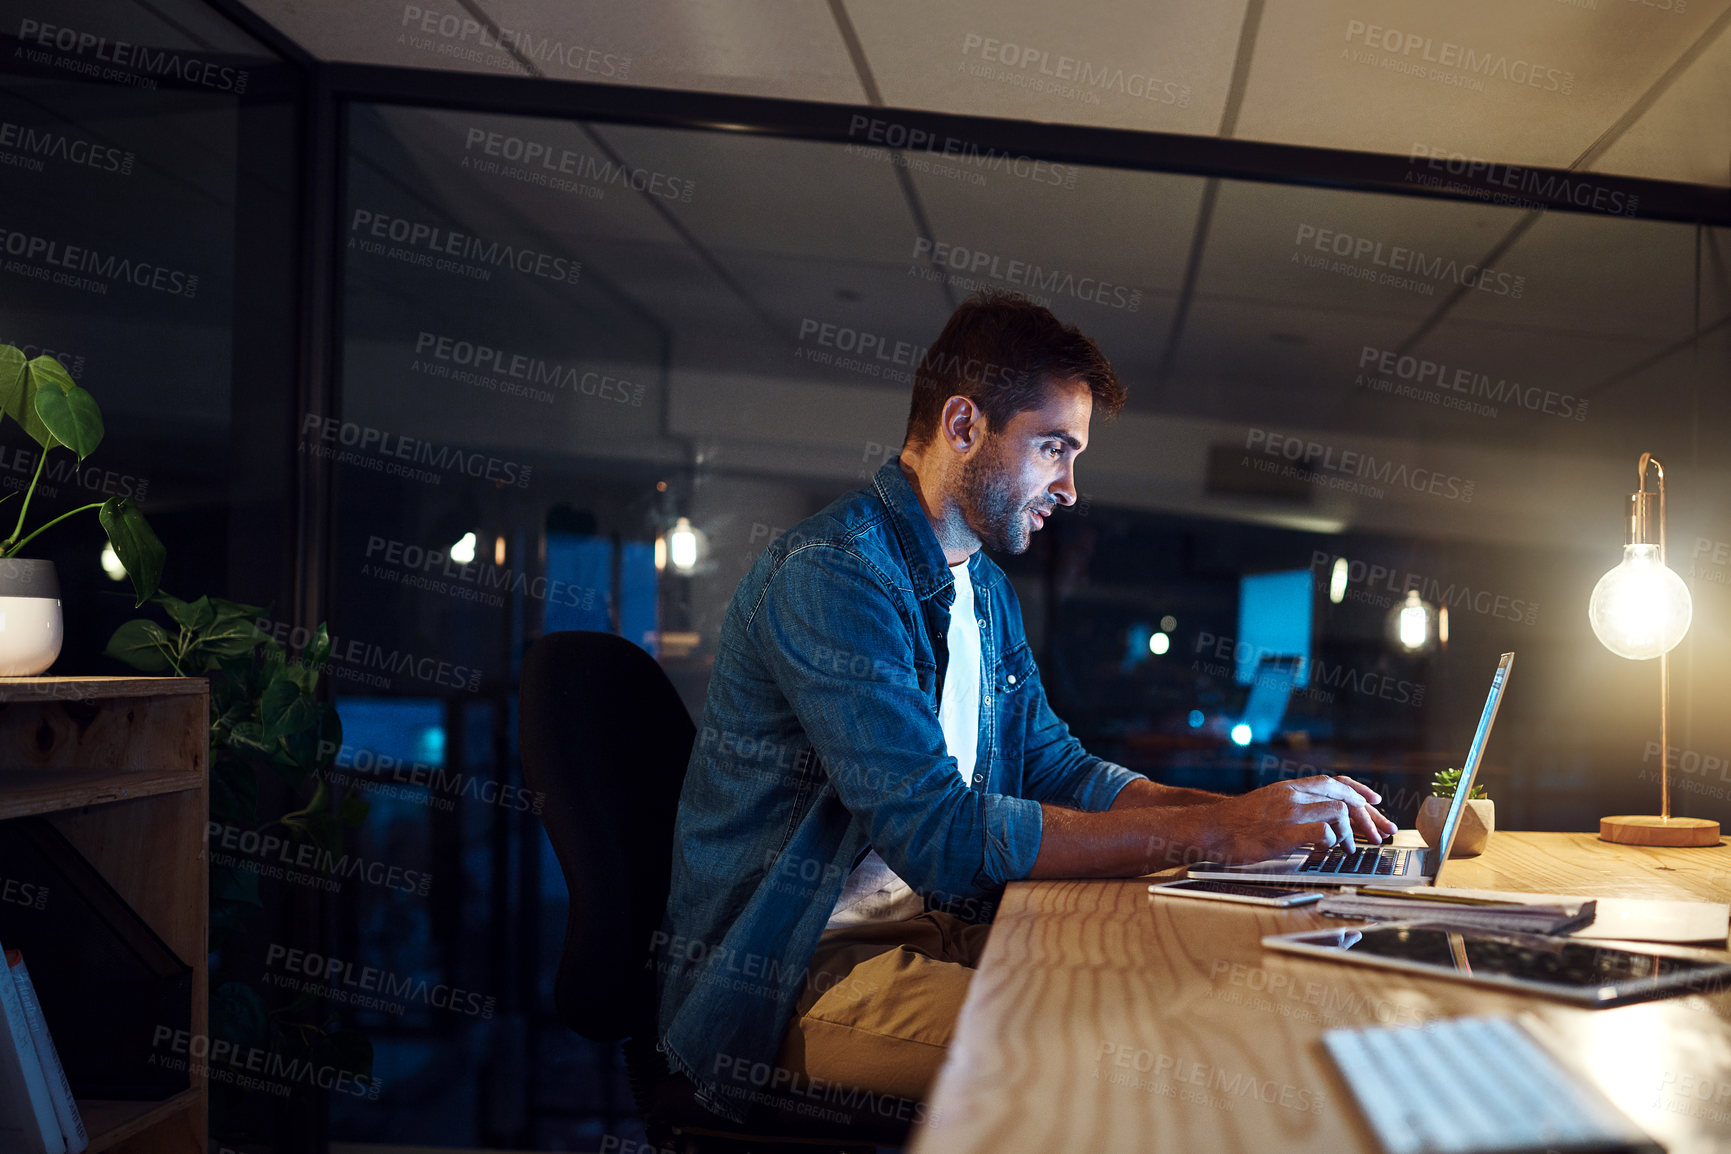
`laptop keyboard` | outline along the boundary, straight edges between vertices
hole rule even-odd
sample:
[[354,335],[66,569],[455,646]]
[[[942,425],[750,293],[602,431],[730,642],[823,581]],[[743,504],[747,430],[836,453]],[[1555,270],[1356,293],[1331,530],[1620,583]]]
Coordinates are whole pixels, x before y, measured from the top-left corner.
[[1314,848],[1297,872],[1330,875],[1357,875],[1384,876],[1404,873],[1413,850],[1389,846],[1360,848],[1348,853],[1341,845],[1330,848]]

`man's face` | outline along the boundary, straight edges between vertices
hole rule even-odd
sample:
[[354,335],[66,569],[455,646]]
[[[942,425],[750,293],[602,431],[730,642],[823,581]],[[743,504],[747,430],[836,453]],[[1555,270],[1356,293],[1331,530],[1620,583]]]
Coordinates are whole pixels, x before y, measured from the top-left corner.
[[1073,505],[1076,498],[1073,473],[1075,457],[1086,448],[1093,396],[1084,382],[1065,381],[1049,385],[1043,406],[1016,414],[1001,431],[988,429],[983,440],[963,465],[959,506],[966,524],[986,547],[1016,555],[1027,550],[1032,532],[1039,529],[1056,504]]

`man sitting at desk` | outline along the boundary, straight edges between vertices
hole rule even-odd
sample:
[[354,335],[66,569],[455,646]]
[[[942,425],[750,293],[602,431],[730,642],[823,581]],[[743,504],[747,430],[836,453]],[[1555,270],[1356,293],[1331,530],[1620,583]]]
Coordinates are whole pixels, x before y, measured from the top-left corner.
[[714,1111],[741,1121],[752,1103],[832,1085],[919,1102],[935,1079],[988,929],[934,907],[977,911],[979,899],[1020,878],[1137,876],[1189,860],[1260,860],[1309,843],[1378,842],[1395,827],[1371,807],[1378,795],[1343,776],[1284,781],[1235,797],[1170,787],[1088,754],[1049,708],[1024,632],[1016,593],[980,546],[1021,554],[1056,506],[1075,503],[1074,460],[1086,449],[1094,406],[1115,415],[1127,394],[1096,344],[1043,308],[1010,294],[985,293],[963,303],[919,363],[902,454],[879,470],[868,488],[844,495],[773,542],[741,582],[726,613],[698,735],[680,799],[660,972],[660,1047]]

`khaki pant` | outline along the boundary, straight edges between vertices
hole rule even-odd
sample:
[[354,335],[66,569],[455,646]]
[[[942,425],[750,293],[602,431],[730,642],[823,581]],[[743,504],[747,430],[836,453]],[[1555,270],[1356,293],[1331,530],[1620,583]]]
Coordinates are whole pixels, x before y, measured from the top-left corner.
[[806,983],[778,1058],[778,1065],[809,1077],[921,1102],[929,1097],[990,929],[932,910],[908,920],[825,930],[809,966]]

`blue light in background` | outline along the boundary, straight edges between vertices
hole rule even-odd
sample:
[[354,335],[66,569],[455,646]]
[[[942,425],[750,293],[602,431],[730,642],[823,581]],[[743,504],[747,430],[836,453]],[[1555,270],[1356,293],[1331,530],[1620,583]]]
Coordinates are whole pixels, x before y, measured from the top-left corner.
[[1147,624],[1139,622],[1130,626],[1127,633],[1125,652],[1120,665],[1120,672],[1129,673],[1141,662],[1149,657],[1149,642],[1153,632]]
[[545,562],[550,589],[559,591],[548,597],[543,608],[543,628],[548,633],[566,630],[610,631],[608,598],[611,586],[612,542],[606,538],[561,532],[547,532],[545,543]]
[[1205,717],[1201,710],[1193,710],[1189,712],[1187,719],[1188,725],[1192,728],[1201,728],[1205,722]]
[[432,765],[442,766],[444,762],[446,738],[445,730],[441,727],[426,727],[421,730],[418,746],[417,759]]
[[[442,766],[445,752],[444,703],[438,700],[420,699],[359,697],[337,697],[334,702],[343,728],[343,743],[348,749],[352,767],[362,771],[372,768],[380,757],[389,758],[407,765],[415,763]],[[354,751],[366,750],[371,757],[357,758]]]
[[[612,592],[613,543],[609,538],[551,531],[546,536],[546,570],[549,578],[560,583],[561,595],[549,597],[544,607],[543,630],[548,633],[567,630],[611,631],[609,602]],[[654,548],[652,542],[624,541],[620,545],[620,586],[617,592],[619,603],[620,635],[640,646],[647,646],[651,635],[657,631],[658,574],[654,566]]]
[[1248,724],[1240,723],[1231,728],[1230,737],[1234,744],[1241,746],[1247,746],[1252,740],[1252,729]]
[[1273,657],[1299,657],[1294,685],[1302,687],[1308,684],[1311,646],[1313,595],[1310,570],[1294,570],[1243,576],[1241,582],[1237,644],[1235,648],[1235,679],[1239,685],[1251,685],[1261,661]]

